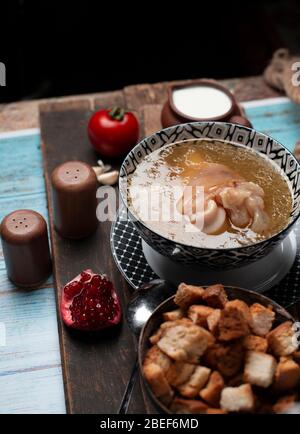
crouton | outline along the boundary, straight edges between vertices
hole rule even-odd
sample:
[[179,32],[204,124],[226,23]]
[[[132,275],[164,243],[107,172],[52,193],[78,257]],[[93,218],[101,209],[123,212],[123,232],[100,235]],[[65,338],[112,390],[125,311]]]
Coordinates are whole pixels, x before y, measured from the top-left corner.
[[221,312],[220,318],[218,326],[219,335],[218,336],[219,340],[224,341],[229,341],[240,338],[247,335],[249,332],[249,327],[244,315],[238,307],[232,306],[227,307],[227,305]]
[[165,330],[174,326],[174,325],[181,324],[192,324],[192,322],[190,319],[186,318],[180,318],[180,319],[169,321],[163,322],[160,326],[158,330],[149,338],[149,340],[154,346],[160,340]]
[[195,370],[196,369],[196,365],[191,364],[183,362],[174,362],[166,374],[167,382],[168,380],[169,384],[175,387],[179,386],[184,383],[188,381]]
[[163,317],[164,321],[172,321],[180,319],[183,317],[183,311],[181,309],[177,309],[175,310],[163,313]]
[[166,378],[161,367],[153,363],[148,363],[143,369],[144,375],[150,386],[153,392],[164,404],[169,405],[173,397],[174,393],[166,379]]
[[178,389],[181,395],[185,397],[186,398],[194,398],[198,395],[200,390],[204,387],[208,380],[211,371],[209,368],[202,366],[197,366],[195,370],[191,376],[188,381],[181,385]]
[[180,308],[185,309],[186,309],[191,305],[201,301],[202,299],[202,295],[204,294],[204,290],[202,287],[198,286],[188,285],[184,283],[181,283],[178,287],[178,289],[175,295],[174,301]]
[[273,407],[273,411],[276,413],[280,413],[284,412],[294,405],[297,399],[297,398],[296,394],[292,394],[285,396],[278,399],[276,403],[275,403]]
[[203,328],[200,327],[193,324],[179,324],[164,330],[162,338],[157,343],[158,347],[171,358],[178,361],[186,361],[192,363],[197,363],[199,357],[203,355],[207,348],[214,343],[214,338],[212,334]]
[[144,366],[151,363],[160,366],[164,373],[168,372],[172,364],[172,360],[156,346],[152,346],[147,352],[144,361]]
[[237,374],[240,370],[242,366],[244,358],[244,350],[240,342],[235,342],[231,343],[217,343],[208,348],[203,357],[204,364],[211,368],[219,371],[223,376],[227,377],[231,377]]
[[274,386],[276,390],[283,391],[287,390],[292,389],[297,386],[300,380],[300,367],[294,360],[285,357],[281,357],[276,369]]
[[167,325],[172,323],[171,321],[167,321],[167,322],[162,323],[160,327],[157,330],[152,336],[150,336],[149,340],[152,345],[156,345],[159,340],[161,339],[163,332],[164,328],[163,325]]
[[253,333],[259,336],[264,336],[271,330],[273,322],[275,318],[275,313],[271,309],[267,308],[262,305],[258,303],[254,303],[254,304],[250,306],[250,316],[251,314],[250,325]]
[[221,375],[218,371],[213,371],[205,388],[201,389],[199,394],[202,399],[210,405],[214,406],[215,407],[219,407],[221,392],[224,387],[224,381]]
[[221,395],[220,404],[222,409],[226,411],[235,412],[244,412],[253,411],[254,407],[254,397],[251,386],[250,384],[244,384],[238,387],[226,387],[222,390]]
[[291,321],[286,321],[268,333],[267,338],[269,346],[271,350],[275,355],[280,356],[287,356],[293,353],[297,348],[297,343],[293,340],[294,334]]
[[210,307],[223,309],[228,300],[227,295],[222,284],[217,284],[215,285],[209,286],[204,292],[202,298],[207,304]]
[[184,414],[201,414],[205,413],[208,408],[207,404],[206,404],[199,400],[194,400],[178,398],[175,398],[172,403],[170,407],[170,409],[173,413]]
[[275,359],[272,355],[254,351],[248,351],[246,354],[244,372],[244,381],[254,385],[266,388],[270,386],[273,380],[277,364]]
[[220,309],[214,309],[212,313],[207,317],[207,322],[208,330],[214,335],[216,335],[218,330],[218,324],[220,319],[221,311]]
[[203,327],[207,328],[207,319],[210,314],[214,312],[214,309],[210,307],[202,305],[193,305],[189,307],[187,315],[193,322],[194,323]]
[[243,338],[243,346],[246,350],[251,351],[256,351],[266,353],[268,348],[268,343],[267,339],[259,336],[253,335],[248,335]]
[[226,309],[230,307],[233,307],[237,309],[241,312],[244,317],[246,322],[249,323],[251,319],[250,311],[249,307],[244,301],[239,299],[234,299],[236,300],[231,300],[226,303]]
[[161,337],[162,333],[160,329],[158,329],[156,333],[154,333],[151,337],[150,335],[149,340],[152,345],[156,345],[159,340]]

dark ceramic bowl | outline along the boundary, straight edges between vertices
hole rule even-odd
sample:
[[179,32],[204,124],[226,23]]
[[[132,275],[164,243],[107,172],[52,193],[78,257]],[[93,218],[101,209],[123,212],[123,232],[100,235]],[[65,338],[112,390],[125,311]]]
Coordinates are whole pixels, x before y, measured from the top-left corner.
[[[163,405],[151,390],[150,386],[144,376],[142,367],[146,352],[151,346],[149,339],[151,335],[153,335],[163,321],[163,313],[179,307],[174,302],[174,296],[172,296],[158,306],[149,318],[142,330],[139,341],[138,348],[139,367],[143,381],[143,386],[157,410],[162,413],[172,413],[164,404]],[[255,303],[259,303],[267,307],[271,305],[276,315],[274,325],[274,327],[285,321],[289,320],[295,323],[295,320],[291,314],[285,309],[269,298],[252,291],[240,288],[227,286],[225,289],[229,299],[240,299],[244,301],[249,305]]]
[[[214,268],[232,268],[249,264],[263,257],[285,238],[292,229],[300,214],[300,165],[292,154],[281,144],[274,139],[253,129],[228,123],[210,122],[194,122],[171,127],[160,131],[144,139],[132,149],[125,159],[121,167],[119,184],[121,197],[127,209],[129,216],[142,238],[154,249],[161,254],[183,264],[199,264]],[[269,238],[250,245],[226,249],[218,248],[202,248],[176,242],[155,232],[139,219],[128,203],[127,190],[127,182],[128,178],[147,155],[158,149],[175,142],[191,139],[192,140],[206,138],[225,141],[233,145],[240,145],[251,148],[263,154],[278,165],[285,174],[293,196],[293,208],[287,225],[278,233]]]

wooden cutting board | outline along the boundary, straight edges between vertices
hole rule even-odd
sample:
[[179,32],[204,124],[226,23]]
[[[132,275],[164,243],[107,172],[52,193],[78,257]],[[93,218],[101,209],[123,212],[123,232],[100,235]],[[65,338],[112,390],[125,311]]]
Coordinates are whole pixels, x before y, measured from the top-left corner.
[[[63,239],[54,231],[53,224],[50,185],[49,181],[52,170],[61,163],[71,159],[78,159],[96,166],[97,157],[89,145],[86,130],[87,121],[93,110],[112,106],[118,104],[136,112],[139,118],[141,127],[141,137],[149,135],[160,128],[160,113],[163,102],[167,99],[167,83],[160,83],[153,85],[130,86],[121,91],[104,93],[99,96],[59,101],[50,101],[40,106],[40,120],[47,195],[49,211],[54,273],[57,291],[57,303],[60,299],[61,287],[82,270],[89,267],[97,271],[105,272],[112,279],[120,297],[124,310],[132,291],[121,276],[114,263],[110,248],[110,223],[100,223],[97,233],[83,241],[71,241]],[[58,329],[59,329],[67,411],[74,414],[93,413],[117,413],[135,358],[135,342],[124,319],[119,330],[108,330],[97,335],[91,335],[72,333],[64,327],[58,313]],[[241,80],[229,80],[223,83],[232,89],[239,100],[246,100],[274,96],[274,91],[267,87],[260,76]],[[144,395],[139,382],[137,381],[129,409],[129,413],[151,413],[155,411],[150,402]]]
[[[110,222],[100,223],[97,232],[88,238],[80,241],[72,241],[61,238],[53,228],[53,213],[51,199],[50,176],[55,167],[65,161],[75,159],[84,161],[96,166],[97,156],[89,144],[86,132],[86,126],[93,109],[102,108],[118,104],[129,108],[141,107],[147,95],[133,96],[129,89],[126,96],[123,91],[106,94],[94,101],[87,99],[78,101],[74,104],[48,104],[40,106],[40,119],[45,176],[50,222],[50,229],[54,267],[54,274],[57,291],[57,304],[59,304],[62,286],[85,268],[91,268],[96,271],[106,273],[113,282],[121,300],[124,311],[132,290],[120,275],[115,265],[110,248]],[[107,330],[97,334],[76,333],[66,329],[61,321],[58,308],[58,319],[67,411],[74,414],[117,413],[135,358],[136,344],[124,318],[120,328]],[[129,413],[138,413],[153,412],[151,404],[145,400],[138,380],[137,381],[129,409]],[[148,114],[150,128],[158,129],[159,125],[152,124],[160,121],[156,114],[157,106],[153,106],[153,116]],[[141,135],[145,134],[143,118],[143,110],[139,110],[138,114],[142,128]]]

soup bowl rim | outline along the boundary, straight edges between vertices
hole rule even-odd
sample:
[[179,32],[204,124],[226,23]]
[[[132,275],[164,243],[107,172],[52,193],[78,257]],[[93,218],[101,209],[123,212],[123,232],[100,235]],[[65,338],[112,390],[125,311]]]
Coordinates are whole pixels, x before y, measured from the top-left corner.
[[[158,232],[149,226],[132,210],[132,206],[128,204],[127,197],[123,195],[122,182],[123,177],[119,176],[119,192],[123,203],[133,222],[137,222],[147,230],[169,242],[179,247],[202,250],[224,252],[245,250],[245,249],[262,245],[273,240],[282,235],[288,232],[297,221],[300,216],[300,205],[295,215],[291,217],[289,222],[283,228],[267,238],[248,244],[242,246],[226,247],[214,247],[198,246],[173,240]],[[120,173],[121,175],[126,160],[140,145],[144,141],[150,139],[153,135],[176,128],[181,127],[205,124],[216,124],[234,126],[240,126],[229,122],[201,121],[180,124],[159,130],[145,137],[136,144],[125,157],[121,165]],[[300,174],[300,163],[289,149],[275,138],[256,129],[247,127],[240,125],[242,129],[259,134],[274,141],[284,149],[292,158],[296,164],[297,170]],[[180,140],[167,144],[163,145],[160,149],[179,142],[197,140],[205,140],[205,137]],[[227,141],[234,146],[240,146],[246,148],[248,148],[242,144]],[[285,179],[290,189],[291,189],[290,182],[286,175]],[[210,140],[222,141],[226,142],[225,140],[214,138]],[[272,161],[267,154],[263,154],[267,159]],[[127,180],[128,176],[126,173],[125,177]],[[280,168],[279,169],[284,172],[284,169]],[[255,150],[253,151],[260,153],[259,151]]]

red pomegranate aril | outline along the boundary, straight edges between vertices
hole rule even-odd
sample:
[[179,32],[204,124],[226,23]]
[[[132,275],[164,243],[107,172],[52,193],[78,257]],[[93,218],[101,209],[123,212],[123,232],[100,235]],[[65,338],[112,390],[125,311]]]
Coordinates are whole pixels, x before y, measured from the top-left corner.
[[90,282],[86,283],[85,283],[84,287],[89,298],[90,297],[96,297],[98,292],[98,286],[94,285]]
[[86,282],[90,280],[91,278],[91,274],[84,271],[80,274],[80,278],[81,282]]
[[[63,320],[67,326],[81,330],[91,331],[92,330],[98,330],[118,324],[121,319],[121,308],[120,303],[112,283],[108,280],[106,276],[96,274],[91,270],[86,270],[66,285],[62,294],[61,310]],[[79,288],[78,283],[81,289],[77,292],[71,288]]]
[[82,283],[77,281],[74,281],[65,286],[64,291],[64,293],[69,297],[67,298],[72,298],[79,294],[81,291],[83,287],[83,285]]
[[94,276],[93,276],[91,280],[91,284],[94,286],[97,286],[98,287],[101,283],[103,279],[102,278],[100,275],[96,275]]

